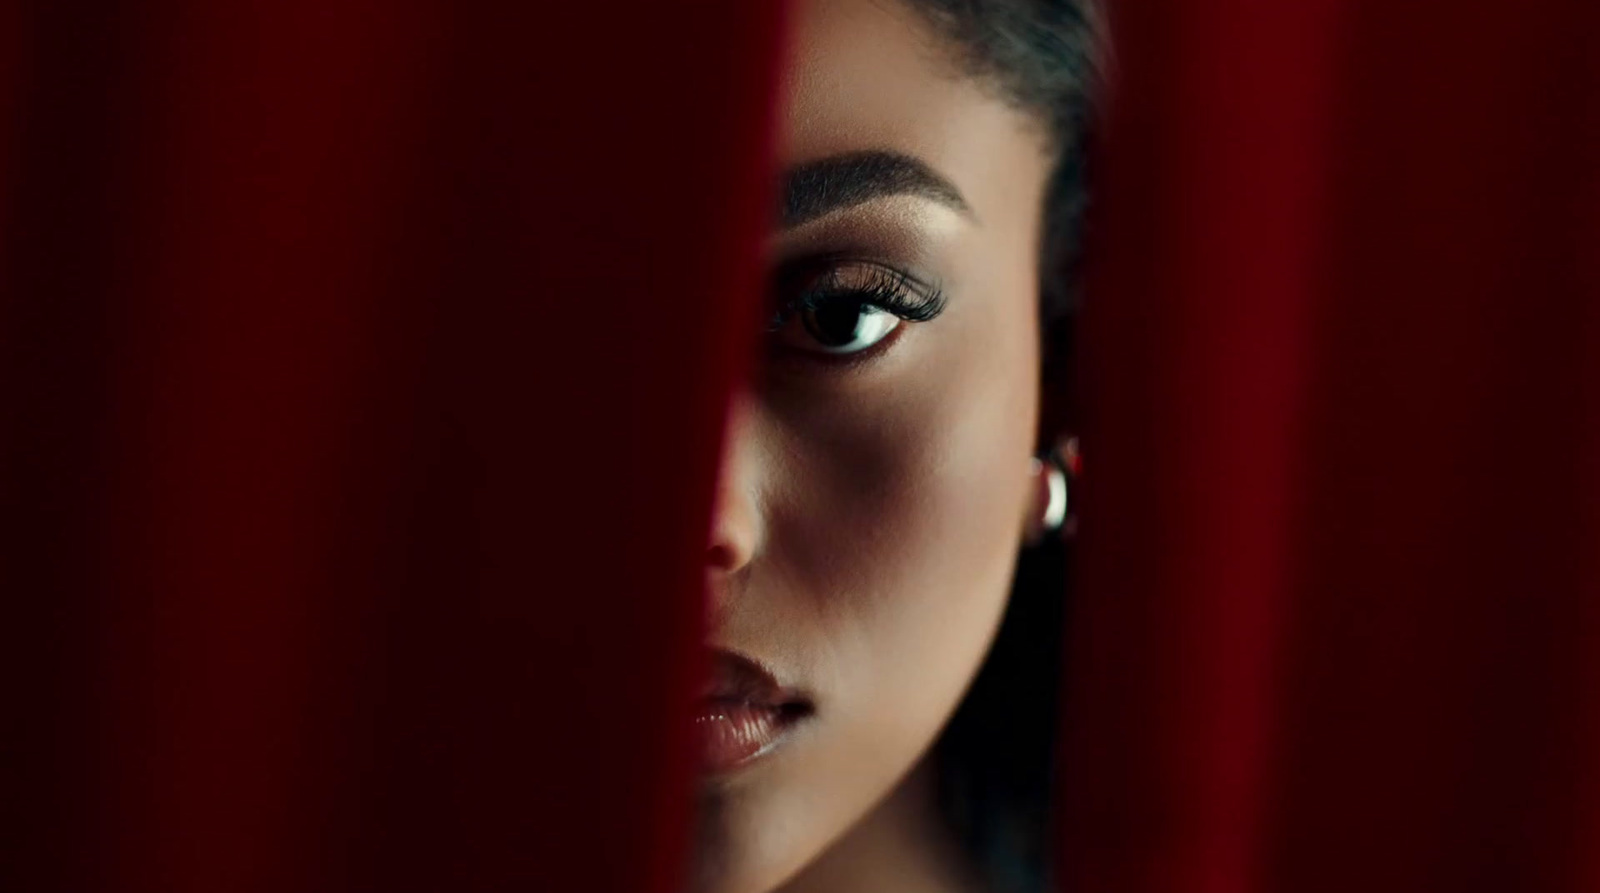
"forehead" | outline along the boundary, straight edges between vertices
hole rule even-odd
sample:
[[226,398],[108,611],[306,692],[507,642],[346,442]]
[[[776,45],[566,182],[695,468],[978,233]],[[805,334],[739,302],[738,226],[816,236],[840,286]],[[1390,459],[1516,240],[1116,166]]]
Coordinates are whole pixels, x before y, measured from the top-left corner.
[[866,149],[892,150],[919,158],[954,183],[982,218],[985,205],[1013,200],[1018,192],[1035,195],[1049,168],[1043,132],[1029,115],[1009,104],[988,85],[962,72],[956,52],[914,9],[898,0],[800,0],[794,7],[780,114],[780,160],[787,166]]

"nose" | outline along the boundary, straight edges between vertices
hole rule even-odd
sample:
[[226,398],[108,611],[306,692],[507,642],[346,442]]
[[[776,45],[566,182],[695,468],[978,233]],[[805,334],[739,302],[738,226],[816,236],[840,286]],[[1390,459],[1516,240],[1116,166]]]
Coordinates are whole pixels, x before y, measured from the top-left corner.
[[728,426],[718,478],[711,535],[706,558],[708,572],[712,578],[714,593],[726,590],[731,579],[747,567],[759,551],[762,539],[762,520],[759,505],[759,467],[756,411],[748,395],[736,395],[730,410]]

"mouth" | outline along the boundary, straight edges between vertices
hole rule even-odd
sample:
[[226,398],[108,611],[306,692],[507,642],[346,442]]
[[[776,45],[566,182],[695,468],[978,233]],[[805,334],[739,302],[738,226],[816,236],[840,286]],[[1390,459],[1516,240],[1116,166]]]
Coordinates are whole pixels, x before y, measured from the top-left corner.
[[779,684],[774,676],[754,660],[717,648],[711,655],[711,676],[695,706],[694,720],[699,740],[703,769],[708,773],[719,774],[743,767],[775,750],[795,726],[815,712],[811,701]]

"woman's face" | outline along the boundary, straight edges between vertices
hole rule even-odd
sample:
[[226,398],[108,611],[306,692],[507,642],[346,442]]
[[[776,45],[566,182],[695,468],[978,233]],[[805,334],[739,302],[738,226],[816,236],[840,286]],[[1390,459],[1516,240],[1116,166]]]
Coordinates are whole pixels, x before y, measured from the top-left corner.
[[928,750],[977,670],[1001,616],[1032,490],[1028,473],[1038,408],[1038,250],[1041,204],[1051,161],[1041,127],[959,66],[957,53],[909,5],[869,0],[813,0],[797,4],[781,109],[782,218],[768,243],[778,305],[800,305],[782,313],[753,384],[735,402],[709,561],[713,612],[710,644],[720,652],[720,674],[698,719],[708,741],[698,872],[703,889],[741,893],[770,890],[813,858],[890,791]]

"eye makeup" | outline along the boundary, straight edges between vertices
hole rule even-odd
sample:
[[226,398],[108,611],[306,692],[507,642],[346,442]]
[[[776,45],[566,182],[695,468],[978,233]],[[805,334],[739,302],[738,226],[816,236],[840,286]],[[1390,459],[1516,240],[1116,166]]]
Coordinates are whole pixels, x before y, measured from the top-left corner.
[[797,314],[846,305],[871,308],[889,313],[907,322],[925,322],[938,316],[945,307],[944,294],[939,287],[904,270],[880,261],[841,255],[824,255],[791,262],[780,267],[773,278],[773,313],[767,330],[776,331]]
[[856,367],[879,358],[919,323],[933,321],[945,311],[947,294],[942,276],[931,273],[973,227],[969,216],[921,197],[898,195],[873,199],[782,232],[771,242],[772,270],[769,278],[768,361],[781,366],[794,361],[796,372],[818,367]]
[[906,323],[928,322],[944,310],[944,297],[940,287],[896,266],[878,260],[835,254],[801,259],[781,266],[773,278],[772,299],[773,311],[767,328],[775,357],[789,355],[810,360],[857,365],[883,352],[902,335]]

